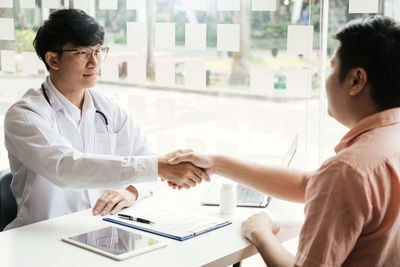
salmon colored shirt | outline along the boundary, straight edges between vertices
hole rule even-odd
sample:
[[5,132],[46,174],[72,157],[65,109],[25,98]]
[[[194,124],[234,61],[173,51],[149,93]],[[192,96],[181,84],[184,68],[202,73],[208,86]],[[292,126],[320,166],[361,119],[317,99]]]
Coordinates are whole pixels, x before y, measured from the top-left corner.
[[296,265],[304,266],[400,266],[400,108],[394,108],[370,116],[357,123],[343,138],[335,149],[337,154],[325,162],[321,167],[310,179],[306,189],[305,202],[305,222],[301,231],[298,252],[296,256]]

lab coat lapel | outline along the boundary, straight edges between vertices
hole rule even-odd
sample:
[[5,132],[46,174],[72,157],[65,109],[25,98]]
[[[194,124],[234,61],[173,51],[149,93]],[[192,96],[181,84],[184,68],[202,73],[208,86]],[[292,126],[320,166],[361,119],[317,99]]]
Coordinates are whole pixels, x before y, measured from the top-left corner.
[[[99,154],[104,154],[104,143],[100,143],[100,144],[96,142],[96,137],[101,130],[103,126],[104,129],[104,122],[96,114],[96,110],[94,106],[84,114],[84,118],[82,118],[82,125],[84,132],[85,130],[85,135],[86,153]],[[96,203],[100,196],[104,193],[105,189],[88,189],[87,192],[91,207],[94,207]],[[94,101],[92,95],[92,101]]]

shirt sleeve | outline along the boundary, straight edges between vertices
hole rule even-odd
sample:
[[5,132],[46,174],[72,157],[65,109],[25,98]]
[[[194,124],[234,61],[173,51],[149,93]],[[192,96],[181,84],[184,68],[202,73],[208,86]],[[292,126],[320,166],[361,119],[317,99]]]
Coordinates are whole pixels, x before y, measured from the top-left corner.
[[[122,156],[127,156],[131,155],[138,156],[156,156],[153,148],[146,136],[132,115],[128,114],[126,110],[119,105],[112,101],[113,111],[113,120],[114,124],[113,126],[114,130],[117,135],[116,154]],[[138,183],[142,180],[138,180],[133,184],[139,192],[138,199],[141,199],[152,196],[155,192],[156,184],[157,180],[150,182],[146,182]]]
[[131,155],[140,156],[156,155],[152,146],[148,141],[146,136],[132,115],[128,114],[126,110],[119,105],[114,102],[111,102],[110,105],[112,105],[113,113],[113,118],[112,120],[114,133],[118,134],[117,135],[116,154],[122,156],[127,156]]
[[137,200],[138,200],[153,196],[155,194],[156,188],[156,182],[147,182],[145,183],[139,183],[133,184],[138,191],[138,196]]
[[368,184],[364,177],[350,166],[345,163],[340,162],[325,164],[315,175],[311,177],[306,190],[305,221],[300,234],[298,252],[296,256],[296,265],[301,266],[341,266],[344,262],[354,247],[361,233],[364,226],[371,216],[372,209]]
[[102,188],[117,185],[123,185],[134,182],[148,182],[157,180],[158,169],[157,156],[153,155],[133,156],[97,155],[93,154],[83,153],[75,149],[70,142],[57,132],[57,125],[52,125],[50,116],[46,116],[43,112],[43,108],[37,108],[19,103],[13,106],[7,113],[5,119],[5,143],[10,156],[13,157],[39,175],[47,179],[60,187],[72,189]]

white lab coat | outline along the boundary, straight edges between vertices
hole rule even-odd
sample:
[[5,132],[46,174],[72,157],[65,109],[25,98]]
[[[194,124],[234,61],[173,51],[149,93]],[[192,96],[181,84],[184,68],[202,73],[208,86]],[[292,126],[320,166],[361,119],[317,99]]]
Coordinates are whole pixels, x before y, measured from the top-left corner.
[[[44,84],[51,106],[46,100],[41,89],[29,89],[23,97],[8,110],[5,117],[5,143],[8,153],[13,179],[11,185],[12,191],[18,204],[18,211],[17,218],[4,228],[10,229],[50,218],[93,207],[105,188],[122,188],[134,182],[139,192],[139,197],[144,197],[148,192],[143,192],[148,186],[142,187],[136,183],[145,182],[157,182],[158,170],[157,157],[137,124],[127,112],[112,100],[91,89],[86,89],[82,113],[58,91],[47,76]],[[96,113],[96,109],[104,113],[108,121],[109,127],[108,131],[103,117]]]

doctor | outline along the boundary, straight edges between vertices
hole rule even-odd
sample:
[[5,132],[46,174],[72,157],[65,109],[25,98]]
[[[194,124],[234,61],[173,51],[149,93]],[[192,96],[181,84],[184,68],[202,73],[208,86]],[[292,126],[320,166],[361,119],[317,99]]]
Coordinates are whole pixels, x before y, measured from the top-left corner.
[[[176,167],[168,165],[167,160],[177,152],[157,158],[139,126],[130,115],[114,101],[94,90],[101,62],[106,58],[109,48],[103,46],[104,36],[103,28],[91,17],[81,10],[65,9],[53,12],[39,29],[34,41],[34,46],[38,55],[44,62],[49,74],[39,89],[29,89],[23,97],[8,110],[5,119],[5,144],[8,151],[10,166],[13,176],[11,187],[18,205],[18,215],[5,229],[13,228],[88,208],[93,208],[93,215],[114,214],[123,208],[133,205],[136,199],[147,196],[146,186],[140,186],[136,183],[148,182],[155,183],[158,176],[170,182],[187,188],[210,178],[198,168],[188,163]],[[112,186],[112,191],[103,189]]]

